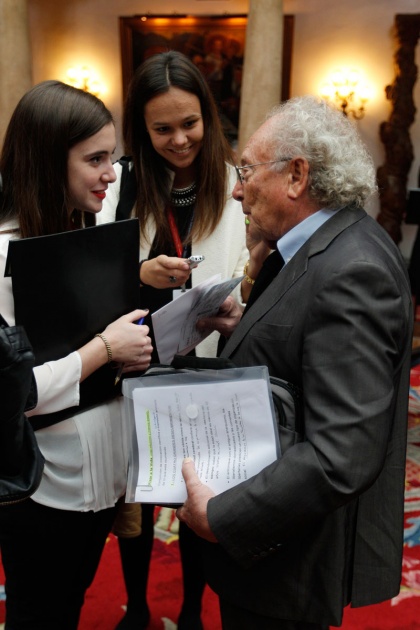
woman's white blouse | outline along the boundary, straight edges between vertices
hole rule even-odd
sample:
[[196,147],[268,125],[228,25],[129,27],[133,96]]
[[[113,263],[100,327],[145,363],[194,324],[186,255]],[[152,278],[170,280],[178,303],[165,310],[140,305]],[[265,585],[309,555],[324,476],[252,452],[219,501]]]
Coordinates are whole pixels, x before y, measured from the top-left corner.
[[[112,506],[125,492],[127,472],[127,453],[128,437],[122,414],[122,400],[119,398],[83,412],[49,427],[36,431],[37,442],[46,461],[40,487],[32,497],[34,501],[51,507],[75,511],[96,511]],[[79,353],[74,352],[59,360],[48,362],[34,368],[38,391],[38,403],[36,408],[26,415],[30,416],[58,411],[79,405],[79,383],[82,365]],[[9,240],[19,235],[1,233],[18,227],[16,222],[8,222],[0,225],[0,313],[11,326],[15,323],[11,277],[4,277]],[[28,273],[30,273],[30,261],[28,261]]]

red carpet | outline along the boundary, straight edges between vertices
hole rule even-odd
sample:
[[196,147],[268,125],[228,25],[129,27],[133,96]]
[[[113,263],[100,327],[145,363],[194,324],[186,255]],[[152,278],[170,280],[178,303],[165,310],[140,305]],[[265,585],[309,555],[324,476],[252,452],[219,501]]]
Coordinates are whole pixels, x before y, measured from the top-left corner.
[[[405,534],[402,584],[400,594],[390,602],[358,609],[346,609],[342,630],[420,630],[420,367],[412,371],[412,389],[410,399],[409,431],[406,476]],[[182,587],[177,536],[167,533],[155,540],[149,583],[149,604],[152,616],[150,630],[174,630],[182,599]],[[113,630],[124,613],[125,595],[117,541],[112,534],[107,543],[94,583],[88,592],[80,623],[79,630]],[[217,598],[208,588],[203,599],[203,616],[204,630],[221,630]],[[4,600],[4,576],[0,564],[0,630],[3,628],[5,611]]]
[[[148,594],[148,598],[151,615],[150,630],[172,630],[176,628],[176,620],[179,614],[182,597],[182,586],[178,544],[176,536],[172,536],[165,542],[157,538],[154,544]],[[115,537],[111,534],[102,559],[95,581],[87,595],[81,619],[79,630],[113,630],[124,613],[123,607],[126,601],[117,541]],[[206,589],[203,601],[203,616],[204,630],[221,630],[217,596],[209,589]]]

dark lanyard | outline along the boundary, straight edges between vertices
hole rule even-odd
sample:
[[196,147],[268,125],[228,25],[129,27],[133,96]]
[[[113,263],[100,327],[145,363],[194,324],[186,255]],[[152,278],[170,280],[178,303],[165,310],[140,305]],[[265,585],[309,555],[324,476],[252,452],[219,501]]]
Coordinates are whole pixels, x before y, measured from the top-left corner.
[[[178,258],[186,258],[188,251],[188,245],[182,246],[182,243],[171,205],[167,207],[167,211],[169,224],[173,240],[177,254]],[[190,234],[192,228],[194,215],[192,214],[186,236]]]

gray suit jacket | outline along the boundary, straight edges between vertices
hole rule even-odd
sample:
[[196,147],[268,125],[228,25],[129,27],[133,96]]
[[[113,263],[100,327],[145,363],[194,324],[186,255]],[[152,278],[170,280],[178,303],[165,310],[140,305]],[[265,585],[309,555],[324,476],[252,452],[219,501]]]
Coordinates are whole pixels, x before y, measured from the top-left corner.
[[399,592],[401,574],[407,410],[412,328],[411,294],[404,261],[385,231],[361,209],[344,208],[318,229],[289,262],[243,318],[222,353],[240,366],[267,365],[271,374],[293,382],[304,390],[304,440],[283,452],[282,457],[253,478],[210,500],[208,507],[209,523],[220,544],[203,543],[209,582],[217,593],[235,604],[272,617],[340,625],[343,607],[351,601],[355,607],[388,599]]

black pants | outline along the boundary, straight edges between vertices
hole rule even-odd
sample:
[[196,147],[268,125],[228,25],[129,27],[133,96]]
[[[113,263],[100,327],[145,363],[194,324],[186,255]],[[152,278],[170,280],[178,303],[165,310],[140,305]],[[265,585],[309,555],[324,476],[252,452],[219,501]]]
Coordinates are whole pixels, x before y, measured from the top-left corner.
[[10,506],[3,506],[0,510],[0,544],[6,579],[6,621],[5,630],[76,630],[86,590],[93,581],[105,542],[115,517],[115,508],[95,512],[76,512],[54,509],[40,505],[30,499]]
[[328,625],[286,620],[280,619],[269,618],[235,606],[220,598],[220,607],[222,622],[222,626],[223,630],[328,630]]
[[[142,504],[142,534],[134,538],[118,538],[126,589],[128,597],[127,610],[130,614],[144,615],[147,606],[147,587],[154,537],[154,512],[155,506],[151,504]],[[184,523],[180,523],[179,534],[179,543],[182,566],[183,588],[184,593],[181,613],[188,618],[193,617],[199,618],[201,609],[202,596],[206,584],[198,537]]]

